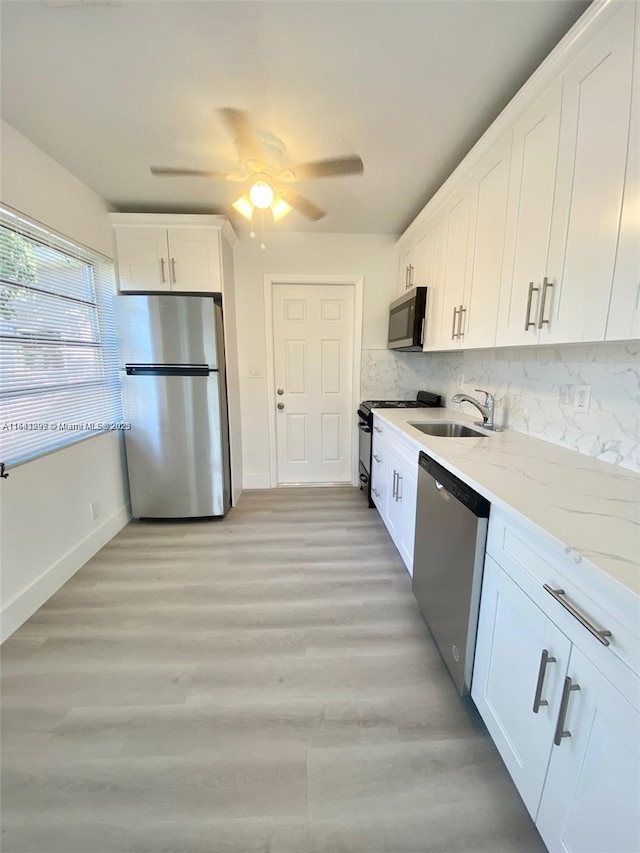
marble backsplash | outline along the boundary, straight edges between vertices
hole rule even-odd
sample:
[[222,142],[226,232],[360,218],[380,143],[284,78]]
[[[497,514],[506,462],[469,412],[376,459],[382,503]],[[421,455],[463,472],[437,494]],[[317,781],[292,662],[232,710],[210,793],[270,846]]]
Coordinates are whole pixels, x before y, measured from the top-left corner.
[[[596,458],[640,472],[640,342],[625,343],[452,352],[444,353],[397,353],[386,350],[362,350],[361,399],[414,399],[417,391],[423,389],[441,393],[447,406],[453,394],[460,390],[477,397],[475,388],[486,388],[496,396],[496,423],[566,447]],[[576,412],[562,401],[567,385],[591,385],[591,398],[588,412]],[[470,404],[457,404],[464,413],[474,414],[476,410]]]

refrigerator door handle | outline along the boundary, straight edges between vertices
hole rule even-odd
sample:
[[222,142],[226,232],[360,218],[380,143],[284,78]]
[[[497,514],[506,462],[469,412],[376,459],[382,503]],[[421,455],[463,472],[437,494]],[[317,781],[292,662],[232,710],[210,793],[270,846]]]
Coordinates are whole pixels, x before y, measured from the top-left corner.
[[211,368],[207,365],[183,365],[139,364],[126,364],[125,369],[126,375],[131,376],[200,376],[207,377],[212,373],[218,372],[216,368]]

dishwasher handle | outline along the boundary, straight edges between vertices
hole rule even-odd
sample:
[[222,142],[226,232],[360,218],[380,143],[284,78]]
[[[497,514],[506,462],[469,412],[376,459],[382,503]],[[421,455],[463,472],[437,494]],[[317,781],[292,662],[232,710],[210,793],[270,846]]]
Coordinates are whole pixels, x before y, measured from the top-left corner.
[[434,479],[436,489],[443,498],[447,499],[452,498],[456,499],[479,518],[489,518],[490,503],[481,495],[471,488],[468,484],[456,477],[449,471],[422,451],[419,455],[419,466]]

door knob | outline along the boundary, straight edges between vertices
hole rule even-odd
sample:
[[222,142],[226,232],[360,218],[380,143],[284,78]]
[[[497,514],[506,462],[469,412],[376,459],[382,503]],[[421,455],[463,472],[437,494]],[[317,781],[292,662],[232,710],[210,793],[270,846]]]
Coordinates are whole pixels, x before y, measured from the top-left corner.
[[278,388],[276,393],[280,396],[282,396],[284,393],[284,389],[280,388]]
[[283,410],[284,409],[284,405],[283,403],[279,403],[278,402],[277,407],[279,410]]

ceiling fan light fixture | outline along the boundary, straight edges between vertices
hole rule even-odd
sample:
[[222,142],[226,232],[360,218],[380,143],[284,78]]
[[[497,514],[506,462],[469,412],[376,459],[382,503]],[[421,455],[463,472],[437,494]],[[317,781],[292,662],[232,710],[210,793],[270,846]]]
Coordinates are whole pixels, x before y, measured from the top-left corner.
[[273,216],[274,222],[277,222],[289,213],[293,209],[282,197],[275,197],[271,205],[271,209]]
[[249,190],[249,198],[251,202],[256,208],[264,210],[270,208],[274,200],[275,194],[270,185],[264,181],[256,181]]
[[251,220],[253,215],[254,205],[249,196],[245,193],[234,202],[232,203],[232,207],[239,213],[247,219]]

